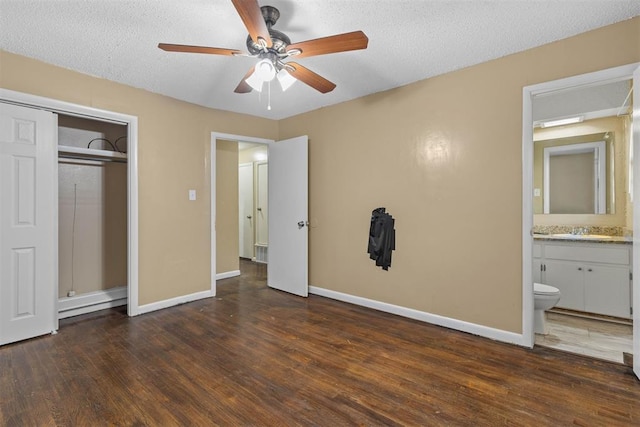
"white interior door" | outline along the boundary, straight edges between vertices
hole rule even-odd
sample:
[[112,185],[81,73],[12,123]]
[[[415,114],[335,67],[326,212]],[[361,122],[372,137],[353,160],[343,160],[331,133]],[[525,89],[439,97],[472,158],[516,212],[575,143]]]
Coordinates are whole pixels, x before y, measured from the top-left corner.
[[49,333],[57,329],[56,283],[57,271],[57,245],[56,241],[57,223],[57,177],[56,172],[57,116],[50,112],[0,103],[0,345],[22,340]]
[[308,139],[306,135],[270,144],[269,150],[268,188],[269,200],[269,243],[268,286],[304,297],[308,296]]
[[637,377],[640,378],[640,66],[633,72],[633,118],[632,122],[633,136],[633,234],[633,263],[632,268],[634,273],[632,285],[633,303],[633,370]]
[[254,184],[253,163],[244,163],[239,166],[239,251],[240,257],[251,259],[254,257],[254,189]]

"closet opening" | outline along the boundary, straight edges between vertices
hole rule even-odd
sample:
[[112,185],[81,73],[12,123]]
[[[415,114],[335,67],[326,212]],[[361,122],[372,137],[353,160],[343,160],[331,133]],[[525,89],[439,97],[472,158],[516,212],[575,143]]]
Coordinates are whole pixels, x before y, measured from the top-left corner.
[[128,125],[106,122],[62,114],[58,114],[58,290],[58,318],[63,318],[127,304],[128,244],[128,196],[127,149]]

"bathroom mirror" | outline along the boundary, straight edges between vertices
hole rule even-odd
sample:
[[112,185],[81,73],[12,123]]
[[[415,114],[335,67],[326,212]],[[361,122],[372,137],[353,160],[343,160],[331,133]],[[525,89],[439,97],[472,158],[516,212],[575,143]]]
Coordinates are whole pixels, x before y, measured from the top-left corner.
[[534,192],[533,196],[534,214],[571,215],[624,215],[628,188],[628,169],[630,142],[630,97],[631,81],[627,79],[580,86],[536,95],[533,100],[534,138]]
[[599,133],[536,141],[534,145],[534,213],[539,214],[615,214],[615,143],[611,132]]

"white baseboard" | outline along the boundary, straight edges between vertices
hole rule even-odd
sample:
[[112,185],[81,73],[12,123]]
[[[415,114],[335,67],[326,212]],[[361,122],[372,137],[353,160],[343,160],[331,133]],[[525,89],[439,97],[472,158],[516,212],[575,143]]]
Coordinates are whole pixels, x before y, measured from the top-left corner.
[[154,311],[198,300],[215,296],[214,292],[211,290],[207,290],[191,294],[169,299],[139,306],[137,310],[132,314],[133,316],[143,314]]
[[119,306],[127,304],[127,286],[113,288],[79,295],[71,297],[58,298],[58,318],[61,319],[100,310]]
[[401,316],[476,335],[507,343],[529,347],[524,341],[523,335],[511,332],[488,327],[413,309],[382,302],[313,286],[309,286],[309,293],[345,302]]
[[234,271],[230,271],[219,273],[216,274],[216,280],[219,280],[234,277],[241,275],[240,270],[232,270]]

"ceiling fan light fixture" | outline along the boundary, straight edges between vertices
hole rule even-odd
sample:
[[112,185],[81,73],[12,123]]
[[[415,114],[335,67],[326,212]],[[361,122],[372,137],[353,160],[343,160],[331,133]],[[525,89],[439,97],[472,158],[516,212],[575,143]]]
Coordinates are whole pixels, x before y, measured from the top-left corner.
[[263,86],[264,80],[259,76],[257,71],[254,71],[245,81],[252,89],[261,92]]
[[295,83],[296,79],[287,71],[283,68],[277,73],[277,78],[283,91],[285,91]]
[[268,59],[263,59],[256,64],[255,69],[254,75],[256,75],[263,81],[270,81],[274,78],[276,74],[276,70],[274,64]]

